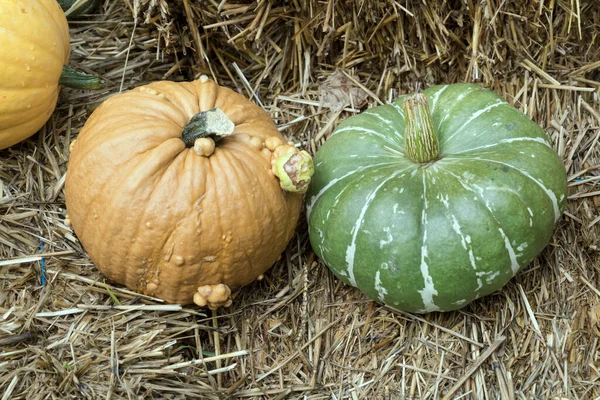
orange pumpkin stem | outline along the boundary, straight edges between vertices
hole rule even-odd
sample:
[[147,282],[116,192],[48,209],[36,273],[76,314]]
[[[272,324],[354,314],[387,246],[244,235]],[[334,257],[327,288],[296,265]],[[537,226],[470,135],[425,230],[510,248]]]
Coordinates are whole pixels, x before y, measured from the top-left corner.
[[231,135],[233,133],[235,126],[234,124],[220,108],[214,108],[209,110],[200,112],[193,116],[190,121],[185,127],[182,133],[182,139],[187,147],[193,147],[197,139],[211,137],[215,143],[222,139],[223,137]]

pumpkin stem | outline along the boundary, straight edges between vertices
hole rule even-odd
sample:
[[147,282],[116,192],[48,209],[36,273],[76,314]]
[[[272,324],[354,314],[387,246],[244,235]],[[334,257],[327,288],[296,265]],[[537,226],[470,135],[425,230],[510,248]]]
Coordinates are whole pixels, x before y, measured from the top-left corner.
[[405,115],[405,152],[408,158],[417,163],[427,163],[436,159],[439,155],[439,141],[437,136],[434,131],[432,119],[426,96],[419,93],[408,97],[404,102],[403,106]]
[[88,90],[92,90],[99,89],[101,83],[101,79],[95,76],[90,75],[76,72],[68,66],[64,66],[59,81],[59,85],[65,86],[74,89]]
[[64,13],[68,20],[74,17],[79,17],[83,15],[94,11],[100,4],[100,0],[57,0]]
[[209,110],[200,112],[194,115],[184,129],[182,135],[182,139],[187,147],[193,147],[196,140],[201,138],[211,137],[216,143],[224,137],[232,134],[234,130],[235,126],[234,124],[220,108],[214,108]]

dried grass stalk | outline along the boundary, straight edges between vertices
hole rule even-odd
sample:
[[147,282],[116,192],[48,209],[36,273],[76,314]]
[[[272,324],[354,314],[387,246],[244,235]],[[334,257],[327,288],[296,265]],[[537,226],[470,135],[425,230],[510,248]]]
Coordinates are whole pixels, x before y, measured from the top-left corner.
[[[428,399],[451,398],[474,399],[591,399],[600,397],[600,189],[600,134],[600,3],[595,0],[454,1],[214,0],[202,1],[128,0],[106,1],[98,15],[71,22],[72,62],[80,70],[100,73],[106,82],[104,89],[93,93],[62,90],[58,110],[37,136],[0,153],[0,391],[3,399],[188,399],[254,398],[289,399]],[[458,312],[419,317],[376,304],[334,278],[310,250],[305,222],[301,222],[285,254],[264,279],[249,286],[231,308],[206,317],[205,310],[167,305],[103,281],[65,221],[63,187],[70,144],[91,112],[110,95],[156,79],[188,80],[204,73],[261,103],[288,138],[315,152],[341,120],[361,110],[433,84],[470,80],[498,92],[547,130],[567,167],[570,188],[568,208],[548,248],[506,288]],[[46,267],[45,285],[40,284],[42,259]],[[346,84],[333,80],[344,75]]]

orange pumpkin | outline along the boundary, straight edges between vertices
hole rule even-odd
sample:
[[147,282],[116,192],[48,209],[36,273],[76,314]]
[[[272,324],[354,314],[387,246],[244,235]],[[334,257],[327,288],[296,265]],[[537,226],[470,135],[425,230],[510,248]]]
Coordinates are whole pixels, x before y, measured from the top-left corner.
[[231,294],[262,276],[280,256],[293,234],[300,214],[303,196],[313,171],[311,156],[286,143],[267,113],[240,94],[218,85],[204,76],[195,82],[157,82],[111,97],[93,112],[72,147],[65,187],[67,218],[90,257],[107,277],[136,291],[175,303],[192,303],[213,308],[231,305]]
[[68,25],[63,11],[55,0],[8,0],[0,2],[0,62],[2,69],[0,76],[0,150],[9,147],[33,135],[47,122],[55,108],[59,91],[59,83],[76,88],[95,88],[100,84],[97,78],[82,76],[63,68],[69,62],[70,42]]

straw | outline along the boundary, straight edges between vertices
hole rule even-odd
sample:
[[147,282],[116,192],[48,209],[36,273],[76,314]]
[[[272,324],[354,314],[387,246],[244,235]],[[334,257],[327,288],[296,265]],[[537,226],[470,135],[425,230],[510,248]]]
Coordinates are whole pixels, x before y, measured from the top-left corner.
[[[102,91],[84,92],[62,88],[56,110],[44,128],[30,139],[0,152],[0,392],[3,399],[277,399],[591,399],[600,398],[600,150],[598,133],[600,129],[600,2],[593,0],[458,1],[210,0],[127,0],[105,1],[95,15],[70,21],[72,67],[101,76],[106,81]],[[366,109],[435,84],[471,81],[496,92],[544,128],[568,171],[569,189],[566,214],[559,221],[549,246],[503,289],[459,311],[422,316],[408,314],[374,302],[335,278],[311,250],[304,213],[282,258],[265,275],[265,279],[243,288],[231,307],[213,313],[190,305],[171,305],[108,281],[96,268],[65,220],[64,185],[70,146],[95,108],[112,95],[155,80],[190,81],[203,73],[261,104],[289,140],[314,154],[341,121]]]

